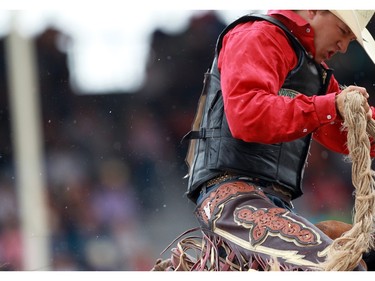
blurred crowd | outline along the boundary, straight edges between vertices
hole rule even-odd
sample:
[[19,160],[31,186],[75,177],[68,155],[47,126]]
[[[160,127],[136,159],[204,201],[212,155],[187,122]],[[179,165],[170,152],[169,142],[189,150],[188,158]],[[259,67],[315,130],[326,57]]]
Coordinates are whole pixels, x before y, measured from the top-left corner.
[[[192,212],[194,207],[184,196],[187,181],[183,178],[187,171],[184,160],[188,145],[180,141],[190,128],[202,86],[204,72],[210,67],[217,37],[226,24],[213,10],[192,18],[188,28],[177,34],[169,34],[162,30],[155,30],[152,35],[146,71],[146,78],[142,88],[133,93],[116,92],[91,95],[72,91],[67,53],[60,43],[75,44],[61,31],[51,26],[35,37],[42,116],[44,166],[46,170],[46,186],[48,214],[49,219],[51,263],[45,266],[53,270],[150,270],[164,248],[181,233],[196,225]],[[351,183],[351,166],[342,156],[331,153],[314,142],[304,180],[305,196],[295,201],[297,210],[313,221],[335,219],[351,222],[354,189]],[[5,38],[0,39],[0,261],[0,267],[4,270],[22,270],[22,246],[16,181],[17,173],[15,168],[6,66]],[[331,62],[337,76],[345,85],[354,84],[366,86],[375,106],[374,77],[375,69],[360,48],[353,44],[347,57],[339,56]]]

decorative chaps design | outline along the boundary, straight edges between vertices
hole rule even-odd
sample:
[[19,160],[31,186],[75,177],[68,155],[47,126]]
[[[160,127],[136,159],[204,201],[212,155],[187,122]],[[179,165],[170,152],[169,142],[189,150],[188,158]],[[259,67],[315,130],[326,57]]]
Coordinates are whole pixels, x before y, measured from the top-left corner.
[[277,260],[281,268],[292,270],[319,270],[320,263],[324,261],[327,247],[332,240],[311,223],[305,219],[285,209],[277,207],[263,192],[260,188],[251,183],[243,181],[234,180],[223,183],[204,196],[196,208],[195,213],[204,233],[214,242],[217,236],[222,237],[229,246],[236,254],[238,260],[250,261],[256,259],[259,264],[267,264],[273,260]]
[[287,240],[292,241],[298,245],[302,246],[304,245],[317,244],[316,235],[312,230],[305,227],[300,224],[289,219],[285,210],[281,208],[272,208],[268,210],[258,209],[258,210],[250,206],[246,206],[241,208],[237,208],[234,213],[234,220],[245,228],[251,229],[250,234],[250,243],[254,246],[263,242],[267,237],[267,235],[279,235]]
[[[261,187],[247,181],[233,179],[216,185],[209,193],[203,194],[196,207],[195,211],[200,227],[187,231],[180,237],[200,229],[201,236],[188,236],[178,241],[177,246],[171,250],[172,254],[171,258],[166,260],[158,259],[152,270],[159,271],[247,271],[251,270],[262,271],[319,271],[324,270],[322,263],[326,260],[328,246],[332,243],[332,239],[321,231],[322,227],[319,228],[302,217],[288,210],[275,205],[263,191]],[[362,265],[353,270],[363,270]]]

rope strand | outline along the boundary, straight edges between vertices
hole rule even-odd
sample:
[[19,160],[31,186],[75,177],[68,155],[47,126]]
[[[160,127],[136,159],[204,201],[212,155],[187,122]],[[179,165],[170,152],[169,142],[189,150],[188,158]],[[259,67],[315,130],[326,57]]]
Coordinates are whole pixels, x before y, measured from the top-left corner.
[[345,101],[343,130],[347,130],[347,144],[349,152],[349,159],[352,163],[352,182],[355,188],[354,194],[355,200],[353,211],[353,227],[338,238],[333,241],[329,248],[326,260],[323,264],[324,271],[349,271],[354,269],[360,262],[362,258],[362,254],[374,248],[374,242],[371,235],[374,233],[375,195],[374,186],[375,188],[374,172],[371,168],[370,146],[371,146],[369,137],[375,137],[375,124],[374,120],[367,121],[366,113],[361,105],[364,101],[364,97],[356,92],[349,92]]

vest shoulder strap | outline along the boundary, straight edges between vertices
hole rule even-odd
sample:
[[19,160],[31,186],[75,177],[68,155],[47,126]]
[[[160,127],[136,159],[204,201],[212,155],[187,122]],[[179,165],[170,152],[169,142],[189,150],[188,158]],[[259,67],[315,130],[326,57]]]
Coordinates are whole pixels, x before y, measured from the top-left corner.
[[229,24],[220,34],[217,41],[216,46],[216,50],[215,54],[217,57],[222,47],[222,40],[226,33],[237,25],[241,23],[243,23],[251,21],[264,20],[273,24],[277,26],[282,29],[290,40],[293,46],[296,51],[299,50],[306,54],[307,54],[307,52],[304,47],[297,38],[285,25],[275,18],[268,15],[260,14],[249,14],[241,17]]

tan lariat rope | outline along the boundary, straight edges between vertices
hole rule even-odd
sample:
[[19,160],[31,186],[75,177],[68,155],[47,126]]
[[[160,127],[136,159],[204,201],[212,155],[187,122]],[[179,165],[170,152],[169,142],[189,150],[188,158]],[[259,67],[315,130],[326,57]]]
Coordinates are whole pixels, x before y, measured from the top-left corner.
[[333,244],[329,247],[326,260],[323,264],[324,271],[348,271],[352,270],[360,263],[363,253],[368,251],[374,247],[374,235],[375,195],[375,184],[374,177],[375,173],[371,168],[370,145],[370,138],[375,137],[375,122],[371,119],[369,122],[366,117],[366,113],[361,105],[364,101],[364,97],[360,94],[356,92],[349,92],[346,98],[344,112],[344,120],[343,129],[347,131],[347,144],[349,152],[348,158],[352,163],[352,182],[355,188],[354,194],[355,198],[353,213],[353,227],[338,238],[334,240]]

